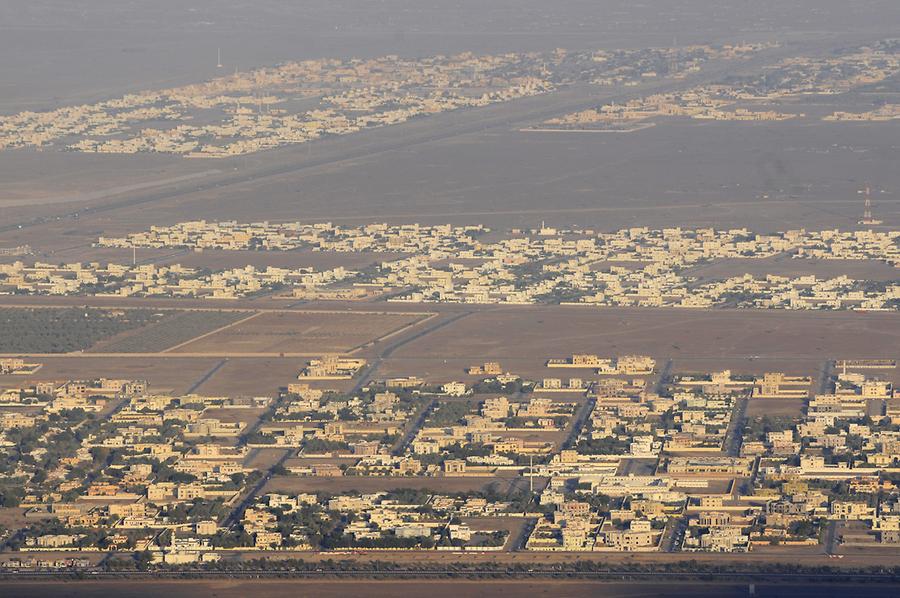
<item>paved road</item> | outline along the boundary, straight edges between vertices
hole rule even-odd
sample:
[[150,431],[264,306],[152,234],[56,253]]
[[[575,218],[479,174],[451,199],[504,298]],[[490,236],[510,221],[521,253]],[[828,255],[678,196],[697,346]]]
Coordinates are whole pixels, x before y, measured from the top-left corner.
[[537,523],[537,518],[527,518],[523,524],[516,537],[512,539],[506,548],[506,550],[515,552],[524,550],[528,539],[530,535]]
[[594,409],[597,399],[595,398],[589,398],[582,406],[571,428],[567,437],[561,445],[561,449],[567,449],[572,447],[577,441],[579,435],[588,418]]
[[838,521],[828,521],[826,525],[825,535],[823,541],[823,547],[826,554],[831,555],[836,554],[838,545],[837,530]]
[[285,449],[284,453],[278,461],[269,468],[258,482],[235,507],[228,516],[223,523],[223,527],[228,528],[239,522],[245,510],[253,502],[264,487],[274,475],[273,471],[278,467],[283,465],[294,451],[290,449]]
[[670,376],[672,371],[673,365],[673,359],[668,359],[663,367],[660,372],[658,380],[654,391],[658,394],[662,394],[664,388],[668,382]]
[[189,394],[194,393],[198,389],[214,375],[228,362],[228,358],[226,358],[221,360],[188,389],[184,394]]
[[686,528],[687,528],[686,524],[683,519],[677,519],[666,531],[663,539],[662,540],[662,551],[671,553],[680,550]]
[[831,380],[833,373],[835,362],[831,360],[827,360],[823,365],[820,375],[819,384],[819,394],[826,394],[832,391]]
[[448,318],[440,319],[435,323],[420,330],[408,336],[401,336],[396,339],[386,343],[380,347],[376,356],[369,365],[367,365],[359,375],[356,383],[349,393],[352,394],[357,392],[371,381],[384,359],[388,358],[398,349],[409,343],[414,341],[453,323],[474,313],[474,311],[466,311],[455,314]]
[[749,401],[745,396],[736,400],[728,430],[727,429],[724,445],[727,455],[734,457],[739,456],[747,419],[746,412]]
[[406,430],[403,435],[398,441],[392,449],[392,454],[396,456],[403,455],[431,411],[432,411],[437,400],[432,398],[421,410],[416,418]]
[[[273,475],[273,471],[284,463],[295,451],[294,449],[286,448],[280,459],[267,469],[262,477],[255,486],[246,493],[244,497],[232,510],[223,524],[225,528],[232,526],[238,522],[246,509],[256,497]],[[257,418],[253,424],[244,432],[244,438],[257,432],[267,419],[266,415],[274,414],[280,403],[280,399],[275,399],[270,405],[266,413]],[[271,448],[280,448],[274,446]]]

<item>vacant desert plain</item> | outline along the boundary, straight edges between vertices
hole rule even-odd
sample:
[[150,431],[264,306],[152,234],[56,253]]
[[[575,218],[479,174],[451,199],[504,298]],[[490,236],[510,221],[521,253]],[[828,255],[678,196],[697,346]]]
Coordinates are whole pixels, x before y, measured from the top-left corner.
[[[415,306],[380,303],[342,304],[340,311],[329,304],[308,303],[291,310],[264,311],[238,326],[231,326],[195,340],[186,339],[173,352],[164,347],[126,353],[104,354],[102,341],[93,352],[37,356],[45,366],[35,374],[0,382],[3,386],[24,380],[130,376],[148,379],[156,389],[193,390],[214,393],[265,394],[291,383],[305,364],[303,355],[351,351],[373,364],[364,375],[372,379],[416,375],[435,383],[467,379],[465,368],[486,361],[499,361],[504,369],[532,379],[559,376],[561,372],[545,368],[547,360],[584,352],[601,355],[650,354],[664,367],[671,360],[671,370],[686,372],[729,368],[736,372],[755,374],[776,370],[819,378],[828,361],[849,358],[896,358],[900,339],[900,321],[891,312],[805,312],[720,309],[702,310],[579,307],[428,305],[433,317]],[[27,298],[30,305],[61,305],[67,302],[33,297]],[[78,304],[117,305],[106,301],[76,297]],[[140,339],[141,330],[123,333],[133,339]],[[347,388],[348,384],[329,382],[326,387]],[[254,309],[239,308],[246,318]],[[298,352],[280,356],[287,348]]]

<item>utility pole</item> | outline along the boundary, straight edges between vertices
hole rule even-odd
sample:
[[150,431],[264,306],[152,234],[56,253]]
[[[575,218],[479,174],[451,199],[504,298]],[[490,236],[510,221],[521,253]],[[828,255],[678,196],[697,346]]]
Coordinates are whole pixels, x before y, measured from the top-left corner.
[[871,192],[870,188],[868,185],[859,193],[863,193],[865,197],[864,204],[864,211],[863,218],[857,223],[868,225],[877,225],[882,224],[882,221],[874,218],[872,214]]

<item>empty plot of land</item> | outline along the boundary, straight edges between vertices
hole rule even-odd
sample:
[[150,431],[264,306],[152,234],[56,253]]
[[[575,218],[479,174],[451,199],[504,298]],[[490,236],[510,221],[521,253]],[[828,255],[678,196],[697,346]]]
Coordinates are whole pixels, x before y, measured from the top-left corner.
[[813,382],[809,389],[817,388],[818,380],[824,361],[817,358],[804,358],[800,356],[787,360],[780,358],[767,358],[755,356],[743,356],[731,358],[727,355],[708,358],[674,359],[672,371],[683,373],[699,373],[720,370],[727,368],[731,369],[733,373],[760,376],[767,372],[782,372],[794,376],[806,376],[811,377]]
[[92,347],[91,352],[113,353],[153,353],[165,350],[253,315],[251,311],[221,311],[197,310],[171,313],[158,322],[133,331],[129,331],[111,338]]
[[264,471],[270,468],[278,462],[284,455],[288,449],[252,449],[245,460],[245,467],[260,471]]
[[[94,261],[102,263],[114,263],[127,265],[131,264],[133,259],[139,264],[157,262],[167,259],[177,253],[184,253],[184,250],[167,248],[155,249],[138,249],[135,253],[129,248],[118,248],[96,247],[89,243],[85,243],[53,250],[33,256],[23,258],[19,256],[1,256],[0,261],[9,262],[20,260],[29,265],[39,261],[45,261],[49,258],[55,263],[89,262]],[[92,231],[84,231],[85,235]]]
[[423,318],[423,314],[414,314],[346,312],[285,312],[266,312],[254,318],[179,347],[177,353],[227,353],[250,354],[306,353],[310,354],[349,351],[361,345],[413,324]]
[[884,281],[895,280],[899,277],[897,269],[886,263],[864,260],[839,260],[795,259],[785,255],[761,259],[733,259],[719,260],[713,263],[699,266],[687,270],[686,275],[698,278],[702,281],[713,279],[721,279],[748,274],[758,277],[770,275],[795,277],[813,275],[819,278],[831,278],[841,276],[847,276],[851,278]]
[[4,507],[0,509],[0,524],[7,528],[15,529],[27,525],[27,521],[24,514],[24,510],[19,508],[14,508]]
[[234,423],[239,422],[249,424],[255,423],[266,410],[262,408],[214,408],[207,408],[204,412],[204,417],[213,418],[226,423]]
[[[468,357],[443,357],[439,358],[425,356],[419,357],[407,355],[398,358],[396,353],[379,366],[378,378],[400,377],[414,374],[431,383],[444,383],[451,380],[463,381],[469,384],[486,376],[470,376],[465,372],[468,367],[487,360],[476,353]],[[534,355],[531,359],[507,357],[501,361],[502,368],[506,371],[512,372],[529,380],[539,380],[545,377],[561,377],[558,370],[549,370],[545,366],[547,356]],[[561,395],[544,395],[562,399]]]
[[735,360],[770,360],[774,363],[801,360],[814,364],[838,356],[850,358],[879,356],[893,358],[900,343],[900,319],[891,313],[799,312],[768,310],[705,310],[523,307],[518,309],[482,310],[402,346],[390,356],[395,369],[429,360],[460,359],[477,355],[479,360],[497,360],[505,365],[515,359],[530,359],[539,364],[549,358],[584,352],[602,355],[649,354],[659,359],[673,358],[680,368],[688,368],[693,361],[720,362],[726,367]]
[[69,356],[49,356],[40,358],[44,365],[36,374],[29,376],[8,376],[0,383],[2,387],[18,386],[26,382],[75,380],[101,378],[145,380],[149,383],[151,393],[184,393],[210,370],[219,360],[215,358],[186,358],[126,357],[94,356],[86,353]]
[[[194,389],[196,393],[213,396],[275,396],[279,389],[295,381],[297,374],[304,365],[301,359],[273,357],[269,358],[257,357],[255,358],[228,358],[221,360],[225,362],[210,376]],[[327,381],[321,383],[321,388],[332,388],[343,391],[347,384],[353,381]],[[169,360],[177,362],[182,359],[178,353],[168,353],[169,356],[178,356]],[[219,358],[213,358],[211,363],[219,362]]]
[[760,417],[764,416],[775,417],[791,417],[798,418],[802,417],[806,401],[802,399],[749,399],[746,413],[748,417]]

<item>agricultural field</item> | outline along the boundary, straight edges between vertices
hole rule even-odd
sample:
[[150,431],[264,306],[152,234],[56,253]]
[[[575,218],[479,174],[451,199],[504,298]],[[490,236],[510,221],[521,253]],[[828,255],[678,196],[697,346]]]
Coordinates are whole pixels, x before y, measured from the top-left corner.
[[150,310],[113,310],[74,307],[61,309],[47,308],[0,308],[0,353],[64,353],[88,349],[98,342],[129,330],[139,329],[160,321],[165,317]]
[[253,312],[241,311],[190,310],[164,313],[156,322],[143,328],[120,335],[92,347],[92,352],[113,353],[151,353],[160,352],[248,317]]

